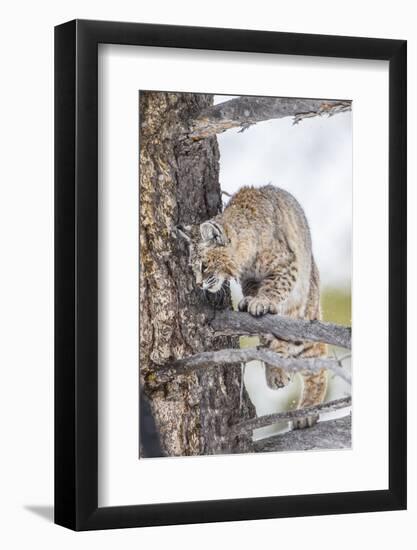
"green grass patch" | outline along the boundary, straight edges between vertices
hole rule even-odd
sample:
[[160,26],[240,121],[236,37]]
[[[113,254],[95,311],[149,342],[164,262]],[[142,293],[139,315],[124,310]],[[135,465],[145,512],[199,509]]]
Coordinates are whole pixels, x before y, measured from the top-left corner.
[[260,342],[259,338],[256,336],[243,336],[239,338],[240,342],[240,347],[241,349],[248,348],[252,348],[257,346],[261,343]]
[[323,319],[325,321],[351,326],[351,296],[350,292],[344,289],[327,288],[322,291],[321,296],[321,300]]

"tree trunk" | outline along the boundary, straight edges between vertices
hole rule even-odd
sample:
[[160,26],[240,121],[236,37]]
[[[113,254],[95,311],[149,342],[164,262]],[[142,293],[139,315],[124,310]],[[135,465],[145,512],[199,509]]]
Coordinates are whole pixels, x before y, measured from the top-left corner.
[[[188,252],[186,243],[176,237],[174,229],[178,224],[200,223],[221,211],[221,193],[219,183],[219,153],[216,136],[197,142],[189,138],[191,121],[213,103],[211,95],[140,92],[140,370],[141,396],[141,456],[167,455],[171,456],[209,454],[244,451],[251,444],[248,435],[228,437],[230,425],[254,416],[255,412],[245,391],[241,392],[241,365],[213,366],[167,379],[158,372],[177,359],[204,351],[238,347],[238,339],[233,336],[214,336],[208,324],[213,315],[213,308],[195,287],[192,272],[188,265]],[[230,309],[230,295],[221,306]],[[160,441],[155,445],[155,435]]]

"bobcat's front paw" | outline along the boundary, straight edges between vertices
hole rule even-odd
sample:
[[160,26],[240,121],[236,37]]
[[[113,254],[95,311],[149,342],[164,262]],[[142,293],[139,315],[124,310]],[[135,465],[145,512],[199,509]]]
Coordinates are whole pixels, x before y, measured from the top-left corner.
[[245,297],[238,303],[238,307],[239,311],[243,311],[241,312],[247,311],[248,307],[249,300],[252,299],[249,297]]
[[[246,301],[245,308],[251,315],[256,316],[261,316],[268,313],[277,314],[277,309],[274,303],[267,298],[261,297],[252,297],[250,298],[245,298]],[[239,308],[240,310],[240,303]]]

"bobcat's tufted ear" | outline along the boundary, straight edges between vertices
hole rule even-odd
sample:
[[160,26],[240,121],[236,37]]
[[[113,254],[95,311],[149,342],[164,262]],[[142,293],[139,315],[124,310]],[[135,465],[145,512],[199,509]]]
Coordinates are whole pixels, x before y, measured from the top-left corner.
[[225,245],[227,240],[223,229],[217,222],[212,221],[208,221],[200,224],[200,231],[202,239],[206,241],[213,241],[218,244]]

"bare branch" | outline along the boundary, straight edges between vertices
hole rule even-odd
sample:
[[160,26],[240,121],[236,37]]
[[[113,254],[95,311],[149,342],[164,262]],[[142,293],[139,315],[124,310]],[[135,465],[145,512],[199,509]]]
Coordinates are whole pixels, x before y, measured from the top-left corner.
[[233,436],[249,432],[275,423],[284,420],[290,420],[302,418],[317,414],[330,412],[351,406],[352,400],[351,396],[342,398],[317,405],[300,409],[267,415],[262,416],[245,421],[231,427],[232,433]]
[[349,349],[351,349],[351,328],[349,327],[318,321],[309,321],[269,314],[261,317],[255,317],[247,313],[231,311],[218,311],[210,324],[214,331],[219,334],[256,335],[262,334],[274,336],[283,340],[296,341],[313,341],[331,344]]
[[243,96],[210,107],[204,110],[194,122],[190,136],[196,140],[203,139],[235,127],[240,127],[242,131],[261,121],[289,117],[293,117],[295,125],[305,118],[325,115],[330,116],[342,112],[351,110],[351,101],[345,100],[306,99],[294,98],[276,98]]
[[259,360],[273,366],[282,368],[291,373],[301,372],[307,370],[312,372],[316,372],[322,369],[330,370],[350,384],[351,382],[351,376],[342,367],[340,362],[334,359],[320,358],[285,358],[279,354],[266,348],[247,348],[243,349],[227,349],[216,351],[209,351],[179,359],[173,363],[169,363],[169,369],[175,369],[176,374],[183,374],[195,370],[219,365],[232,364],[234,365],[239,362],[246,363],[253,360]]
[[306,430],[293,430],[266,438],[254,441],[253,445],[255,452],[302,451],[310,450],[351,448],[351,416],[349,415],[344,417],[331,420],[321,421]]

